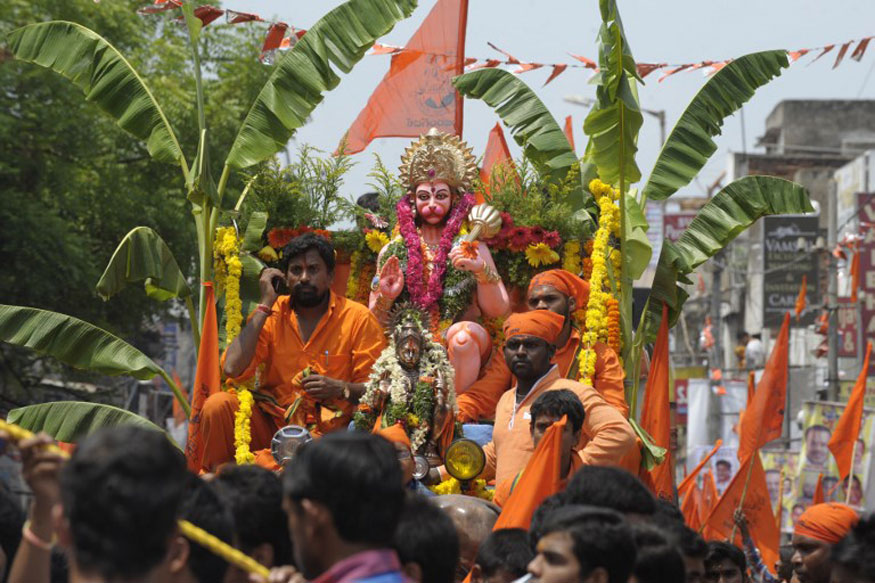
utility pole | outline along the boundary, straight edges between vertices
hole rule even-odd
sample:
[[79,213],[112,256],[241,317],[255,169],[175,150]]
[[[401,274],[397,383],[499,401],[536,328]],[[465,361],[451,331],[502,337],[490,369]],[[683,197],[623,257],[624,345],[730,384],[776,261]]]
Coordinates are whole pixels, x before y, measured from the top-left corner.
[[836,247],[837,241],[837,184],[834,178],[829,181],[828,196],[828,243],[827,247],[828,291],[827,309],[828,313],[828,349],[827,398],[836,402],[839,396],[838,343],[838,283],[837,260],[828,252]]

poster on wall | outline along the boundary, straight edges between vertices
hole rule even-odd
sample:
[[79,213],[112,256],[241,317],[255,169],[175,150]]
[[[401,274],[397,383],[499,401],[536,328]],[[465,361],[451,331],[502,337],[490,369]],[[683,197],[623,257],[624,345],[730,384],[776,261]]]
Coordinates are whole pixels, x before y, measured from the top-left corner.
[[[784,450],[770,450],[761,452],[767,487],[773,506],[777,516],[779,497],[782,504],[781,521],[780,528],[782,532],[791,533],[796,522],[804,507],[796,508],[795,479],[798,464],[799,452]],[[781,478],[783,474],[783,490],[781,490]]]
[[[705,467],[706,471],[709,467],[713,473],[718,494],[722,494],[737,472],[740,465],[737,455],[737,447],[733,446],[721,446]],[[695,448],[693,454],[693,459],[688,461],[688,467],[694,467],[713,449],[713,445],[700,445]]]
[[[819,261],[817,253],[811,252],[800,256],[800,250],[811,250],[815,245],[819,233],[817,216],[785,215],[764,217],[763,246],[763,269],[767,275],[763,282],[763,326],[767,328],[780,328],[785,312],[793,310],[798,296],[803,275],[807,276],[807,306],[816,306],[820,301],[817,284]],[[818,310],[807,309],[799,319],[791,318],[791,326],[804,327],[813,323]]]

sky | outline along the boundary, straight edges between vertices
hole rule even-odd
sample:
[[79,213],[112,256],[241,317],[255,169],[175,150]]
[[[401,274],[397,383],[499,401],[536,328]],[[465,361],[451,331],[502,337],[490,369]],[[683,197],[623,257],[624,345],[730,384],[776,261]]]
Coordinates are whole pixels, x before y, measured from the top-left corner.
[[[617,0],[635,61],[681,63],[724,59],[762,50],[811,48],[875,35],[875,3],[870,0],[736,0],[732,2],[701,0]],[[550,63],[574,63],[568,52],[597,59],[596,36],[600,25],[597,0],[578,1],[558,0],[469,0],[467,57],[502,58],[486,44],[490,41],[523,61]],[[716,139],[719,148],[695,182],[677,196],[703,196],[707,187],[726,169],[728,153],[763,151],[754,145],[764,131],[766,117],[779,102],[786,99],[875,99],[875,42],[860,63],[847,58],[836,70],[832,69],[837,49],[809,66],[815,56],[807,55],[758,92],[742,111],[725,121],[723,134]],[[313,112],[310,123],[296,132],[295,140],[332,152],[390,66],[389,56],[365,56]],[[521,75],[561,124],[566,115],[573,115],[576,146],[580,154],[587,141],[581,126],[588,109],[565,102],[567,95],[594,96],[594,86],[587,84],[591,71],[570,68],[547,87],[542,87],[551,71],[547,67]],[[701,71],[679,73],[659,83],[659,72],[649,75],[639,92],[642,109],[665,111],[668,132],[706,79]],[[223,7],[277,18],[298,28],[308,28],[340,1],[225,0]],[[369,190],[367,183],[374,152],[380,155],[389,168],[396,168],[407,138],[376,139],[364,152],[352,157],[357,164],[347,177],[344,193],[352,198]],[[478,100],[466,100],[463,137],[481,156],[490,130],[499,119],[490,108]],[[660,150],[659,123],[647,114],[639,138],[638,162],[645,179]],[[400,23],[379,42],[403,46],[435,4],[435,0],[423,0],[410,18]],[[507,134],[513,157],[521,151]]]

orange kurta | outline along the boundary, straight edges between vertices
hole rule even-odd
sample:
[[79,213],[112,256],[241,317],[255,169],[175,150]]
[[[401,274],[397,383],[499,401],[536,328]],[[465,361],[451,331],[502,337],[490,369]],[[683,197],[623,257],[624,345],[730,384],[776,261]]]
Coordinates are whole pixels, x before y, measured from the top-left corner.
[[[522,473],[522,471],[515,476],[498,484],[494,492],[493,498],[492,502],[502,508],[512,492]],[[564,491],[568,483],[574,475],[583,465],[583,463],[579,455],[572,455],[569,471],[564,480],[559,483],[559,492]]]
[[[329,306],[306,343],[301,337],[297,317],[290,304],[290,296],[282,296],[277,300],[260,333],[252,361],[234,381],[241,381],[250,378],[259,366],[264,364],[259,391],[273,397],[282,409],[288,408],[302,392],[292,381],[307,366],[316,368],[331,378],[354,383],[367,382],[372,366],[386,345],[385,335],[378,322],[365,306],[332,293],[329,302]],[[233,411],[237,410],[236,396],[223,392],[210,397],[204,407],[204,437],[207,449],[213,448],[212,454],[208,455],[211,466],[233,458]],[[265,444],[263,435],[285,424],[282,419],[273,419],[257,406],[253,411],[252,451],[270,446],[270,437]],[[347,426],[356,407],[350,403],[341,403],[341,414],[333,425]],[[223,365],[227,354],[227,350],[222,360]],[[227,443],[229,435],[232,443]]]
[[[502,350],[494,350],[482,376],[467,391],[456,397],[459,410],[457,419],[462,422],[475,422],[482,418],[487,419],[493,418],[498,400],[512,385],[512,374],[506,364]],[[624,415],[628,416],[628,406],[625,399],[624,382],[624,372],[616,353],[605,344],[598,342],[595,346],[596,358],[594,380],[594,387],[605,400]],[[577,330],[572,330],[568,342],[556,352],[553,362],[558,365],[561,376],[577,378],[577,374],[570,374],[580,343],[580,336]]]
[[532,442],[530,424],[530,407],[538,396],[547,390],[570,389],[581,399],[585,412],[585,416],[577,451],[583,464],[596,465],[617,465],[625,454],[636,446],[636,436],[625,417],[593,388],[561,377],[557,366],[553,366],[544,377],[539,380],[520,404],[516,404],[516,387],[504,392],[498,402],[492,441],[485,446],[486,466],[480,477],[488,480],[494,477],[497,484],[514,476],[524,468],[534,449]]

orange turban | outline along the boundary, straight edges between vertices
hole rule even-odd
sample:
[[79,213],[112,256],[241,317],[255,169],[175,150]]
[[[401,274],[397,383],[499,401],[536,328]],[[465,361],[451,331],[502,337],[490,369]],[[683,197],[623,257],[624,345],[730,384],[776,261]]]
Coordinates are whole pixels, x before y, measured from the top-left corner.
[[536,274],[531,281],[528,290],[530,293],[534,287],[547,285],[555,288],[561,293],[567,296],[575,298],[578,310],[586,308],[589,296],[590,286],[586,281],[566,270],[562,269],[553,269]]
[[380,429],[376,434],[393,443],[401,443],[407,446],[409,450],[411,447],[411,442],[404,427],[399,423],[394,424],[394,425]]
[[505,320],[503,329],[505,340],[518,335],[531,335],[542,339],[551,344],[555,345],[565,321],[564,317],[547,310],[535,310],[522,313],[514,313]]
[[834,544],[838,542],[848,534],[858,521],[859,517],[854,509],[844,504],[831,502],[811,505],[799,518],[794,529],[794,534],[807,537],[827,543]]

